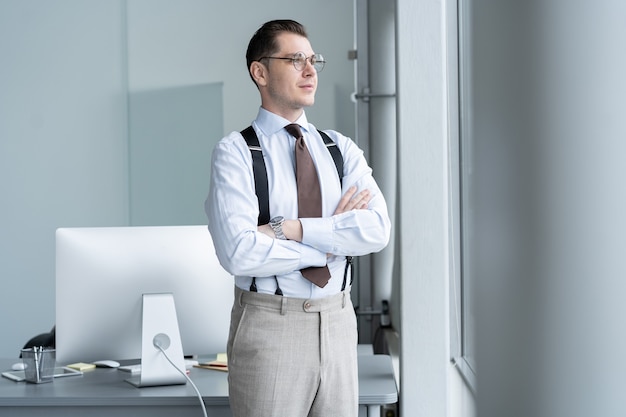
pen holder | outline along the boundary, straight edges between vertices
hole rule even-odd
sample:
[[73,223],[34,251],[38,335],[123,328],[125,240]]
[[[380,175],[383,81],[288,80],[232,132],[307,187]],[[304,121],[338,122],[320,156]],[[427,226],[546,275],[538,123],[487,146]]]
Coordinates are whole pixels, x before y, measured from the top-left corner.
[[25,368],[25,381],[33,383],[39,383],[52,382],[55,368],[56,353],[55,349],[34,347],[34,348],[21,349],[22,358]]

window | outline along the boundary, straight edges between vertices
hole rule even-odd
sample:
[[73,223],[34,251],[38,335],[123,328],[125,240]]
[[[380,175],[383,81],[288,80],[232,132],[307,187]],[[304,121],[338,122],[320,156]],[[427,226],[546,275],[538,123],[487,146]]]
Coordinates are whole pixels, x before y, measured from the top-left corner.
[[450,118],[449,140],[450,192],[450,247],[451,271],[450,298],[451,320],[451,358],[471,389],[475,391],[475,318],[473,312],[473,299],[469,289],[472,278],[471,271],[473,224],[473,207],[472,194],[473,184],[471,122],[470,57],[469,10],[471,6],[471,0],[459,0],[453,9],[449,11],[448,25],[449,29],[449,96]]

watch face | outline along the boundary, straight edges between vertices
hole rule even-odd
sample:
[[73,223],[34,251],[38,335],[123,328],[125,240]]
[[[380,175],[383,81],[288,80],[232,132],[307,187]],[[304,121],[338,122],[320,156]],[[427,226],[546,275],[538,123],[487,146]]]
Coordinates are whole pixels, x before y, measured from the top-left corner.
[[273,225],[278,225],[283,223],[284,219],[282,216],[276,216],[270,220],[270,224]]
[[282,230],[282,226],[284,222],[284,218],[281,216],[277,216],[273,218],[271,218],[269,224],[270,226],[273,230],[277,238],[282,240],[286,240],[286,238]]

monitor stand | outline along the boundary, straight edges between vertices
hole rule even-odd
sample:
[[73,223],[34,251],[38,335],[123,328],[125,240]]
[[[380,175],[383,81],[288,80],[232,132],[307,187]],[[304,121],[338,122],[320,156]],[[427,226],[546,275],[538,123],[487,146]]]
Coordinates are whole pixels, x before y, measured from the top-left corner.
[[185,373],[185,364],[174,300],[172,293],[163,293],[161,294],[143,294],[142,333],[141,375],[125,380],[137,387],[141,387],[186,384],[186,377],[174,367],[156,346],[161,346],[175,366]]

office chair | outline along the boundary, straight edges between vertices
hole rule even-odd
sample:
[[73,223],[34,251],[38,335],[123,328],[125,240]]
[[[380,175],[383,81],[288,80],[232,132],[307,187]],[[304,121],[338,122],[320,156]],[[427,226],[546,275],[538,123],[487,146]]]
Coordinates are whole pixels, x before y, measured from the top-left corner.
[[[35,347],[40,347],[55,348],[55,327],[54,325],[50,332],[46,333],[43,333],[33,337],[24,345],[23,349]],[[21,350],[19,357],[22,358]]]

